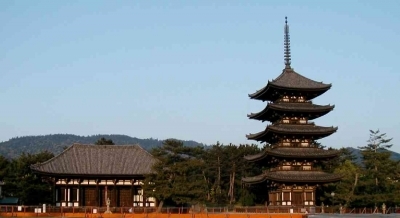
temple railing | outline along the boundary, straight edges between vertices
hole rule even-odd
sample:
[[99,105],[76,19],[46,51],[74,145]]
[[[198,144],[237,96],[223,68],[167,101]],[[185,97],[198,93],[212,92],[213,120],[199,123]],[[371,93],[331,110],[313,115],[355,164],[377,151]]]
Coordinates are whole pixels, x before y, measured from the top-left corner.
[[[385,209],[385,211],[378,207],[372,208],[368,207],[362,208],[345,208],[338,205],[332,206],[311,206],[292,205],[288,206],[272,206],[232,207],[228,206],[222,207],[208,207],[204,206],[198,207],[165,207],[161,208],[153,207],[111,207],[110,210],[113,214],[208,214],[241,213],[251,214],[292,213],[317,213],[356,214],[373,214],[382,213],[387,214],[400,213],[400,207],[390,207]],[[89,206],[83,207],[66,207],[46,206],[45,211],[43,211],[43,207],[37,206],[12,206],[0,205],[0,217],[17,216],[25,216],[29,215],[38,216],[57,216],[66,217],[67,214],[78,214],[83,215],[88,214],[93,215],[98,214],[98,217],[102,217],[108,208],[104,207],[93,207]]]
[[[287,167],[279,166],[278,167],[272,168],[266,171],[272,172],[279,171],[321,171],[321,168],[317,167],[312,167],[311,169],[307,168],[303,168],[302,166],[291,166],[290,168],[286,166]],[[308,167],[307,165],[306,167]]]

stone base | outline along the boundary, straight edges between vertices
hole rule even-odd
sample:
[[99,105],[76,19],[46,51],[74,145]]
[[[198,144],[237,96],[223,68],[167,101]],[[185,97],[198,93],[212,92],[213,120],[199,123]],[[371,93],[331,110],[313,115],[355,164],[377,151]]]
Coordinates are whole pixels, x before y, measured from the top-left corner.
[[112,212],[108,210],[103,213],[105,214],[111,214]]

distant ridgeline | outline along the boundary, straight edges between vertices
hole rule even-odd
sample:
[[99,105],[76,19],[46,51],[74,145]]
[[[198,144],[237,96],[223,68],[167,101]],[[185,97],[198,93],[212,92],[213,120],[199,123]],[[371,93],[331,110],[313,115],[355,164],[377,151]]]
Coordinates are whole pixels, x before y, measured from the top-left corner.
[[[52,134],[54,135],[34,136],[26,136],[13,138],[4,142],[0,142],[0,154],[9,159],[11,159],[19,156],[22,152],[34,154],[46,150],[55,154],[61,153],[65,147],[69,147],[74,143],[93,144],[102,137],[112,140],[116,145],[137,144],[149,151],[154,147],[158,147],[162,144],[163,140],[155,139],[151,138],[147,139],[141,139],[124,135],[103,135],[81,136],[70,134]],[[360,150],[350,147],[345,148],[352,152],[357,158],[357,162],[361,164],[361,155]],[[190,141],[183,141],[185,146],[207,146],[204,144],[189,140]],[[400,160],[400,153],[392,152],[391,158],[394,160]]]
[[[158,147],[162,144],[163,140],[155,139],[152,138],[148,139],[140,139],[135,137],[131,137],[126,135],[103,135],[81,136],[70,134],[52,134],[54,135],[34,136],[26,136],[13,138],[9,140],[4,142],[0,142],[0,154],[9,159],[17,157],[24,152],[33,154],[41,152],[46,150],[55,154],[55,155],[61,153],[65,147],[69,147],[74,143],[93,144],[102,137],[110,139],[117,145],[138,144],[145,149],[149,151],[154,147]],[[205,146],[204,144],[193,141],[183,141],[184,145],[189,146]]]
[[[357,158],[355,162],[359,164],[363,163],[362,162],[362,155],[360,150],[355,148],[350,147],[346,147],[347,150],[351,151],[353,155]],[[388,151],[391,153],[391,159],[395,161],[400,161],[400,154],[392,151]]]

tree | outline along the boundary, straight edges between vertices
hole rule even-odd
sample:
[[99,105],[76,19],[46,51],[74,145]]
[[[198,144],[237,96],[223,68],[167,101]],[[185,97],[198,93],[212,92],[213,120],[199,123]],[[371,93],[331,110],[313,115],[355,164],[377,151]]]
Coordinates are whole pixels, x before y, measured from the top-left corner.
[[387,139],[386,138],[386,133],[380,134],[379,130],[374,131],[370,129],[370,137],[368,141],[368,145],[367,146],[359,147],[362,151],[363,158],[365,166],[368,170],[368,168],[375,172],[375,185],[377,188],[379,181],[378,176],[377,174],[381,160],[384,160],[388,158],[387,156],[390,155],[387,151],[387,149],[391,148],[393,146],[390,144],[386,144],[389,143],[392,139],[393,138]]
[[13,159],[9,165],[5,178],[4,195],[18,197],[22,204],[31,205],[35,205],[43,203],[51,203],[51,186],[47,183],[40,177],[34,174],[30,168],[31,165],[43,162],[48,160],[54,156],[52,153],[45,151],[34,155],[30,154],[23,153],[17,159]]
[[114,145],[113,141],[110,139],[106,139],[103,137],[101,138],[95,142],[95,145]]
[[358,191],[360,195],[358,201],[365,206],[372,206],[378,204],[386,203],[388,206],[393,205],[393,201],[394,197],[393,194],[395,182],[396,172],[398,168],[398,164],[390,159],[390,152],[387,150],[393,145],[389,144],[392,139],[387,137],[385,133],[382,133],[378,130],[374,131],[370,129],[370,137],[367,145],[359,148],[361,149],[363,168],[364,168],[362,177],[360,179],[360,186]]
[[[224,145],[218,143],[206,150],[206,155],[204,159],[207,164],[204,173],[208,187],[208,202],[217,205],[226,204],[224,203],[234,204],[239,198],[242,203],[254,202],[256,196],[250,193],[246,190],[242,188],[241,178],[248,176],[257,175],[261,173],[260,169],[254,166],[254,164],[246,161],[243,157],[247,155],[257,154],[262,151],[255,145],[241,145],[237,146],[232,144]],[[246,201],[242,200],[246,198]]]
[[144,188],[146,195],[154,197],[161,202],[167,202],[168,204],[181,205],[190,205],[198,203],[202,203],[206,201],[207,187],[203,172],[206,163],[201,158],[204,154],[203,147],[185,147],[181,141],[175,140],[166,140],[161,147],[155,148],[151,151],[152,155],[159,161],[153,165],[154,173],[147,176],[144,182]]
[[5,176],[7,175],[7,170],[9,166],[10,163],[4,156],[0,155],[0,181],[3,181]]
[[[356,197],[355,191],[357,187],[359,179],[360,173],[360,168],[355,163],[348,159],[347,159],[337,167],[334,171],[334,173],[343,176],[340,182],[333,184],[328,184],[333,188],[327,189],[330,191],[325,193],[325,198],[330,198],[332,197],[330,193],[333,191],[335,194],[335,204],[341,204],[346,207],[350,206]],[[332,204],[333,199],[330,199]]]

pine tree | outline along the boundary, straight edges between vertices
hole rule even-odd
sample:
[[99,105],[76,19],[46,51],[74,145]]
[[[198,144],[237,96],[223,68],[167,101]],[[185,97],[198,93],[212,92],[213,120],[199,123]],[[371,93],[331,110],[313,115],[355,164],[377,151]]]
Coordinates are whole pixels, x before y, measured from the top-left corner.
[[144,188],[148,196],[152,196],[161,201],[176,205],[191,205],[204,202],[206,201],[207,191],[207,185],[202,171],[205,167],[205,163],[201,158],[203,155],[204,151],[202,147],[185,147],[181,141],[175,140],[166,140],[161,147],[153,149],[151,153],[158,161],[153,167],[154,173],[146,177]]
[[391,148],[392,146],[390,142],[393,138],[387,138],[386,134],[382,133],[378,130],[374,131],[370,129],[370,137],[366,146],[360,147],[361,151],[364,168],[362,177],[360,179],[361,184],[358,191],[360,195],[358,199],[359,203],[365,206],[371,206],[383,204],[390,205],[393,203],[393,191],[395,183],[394,182],[395,173],[397,169],[397,163],[390,159],[390,153],[387,149]]
[[103,137],[101,138],[95,142],[95,145],[114,145],[114,143],[111,139],[107,139]]

